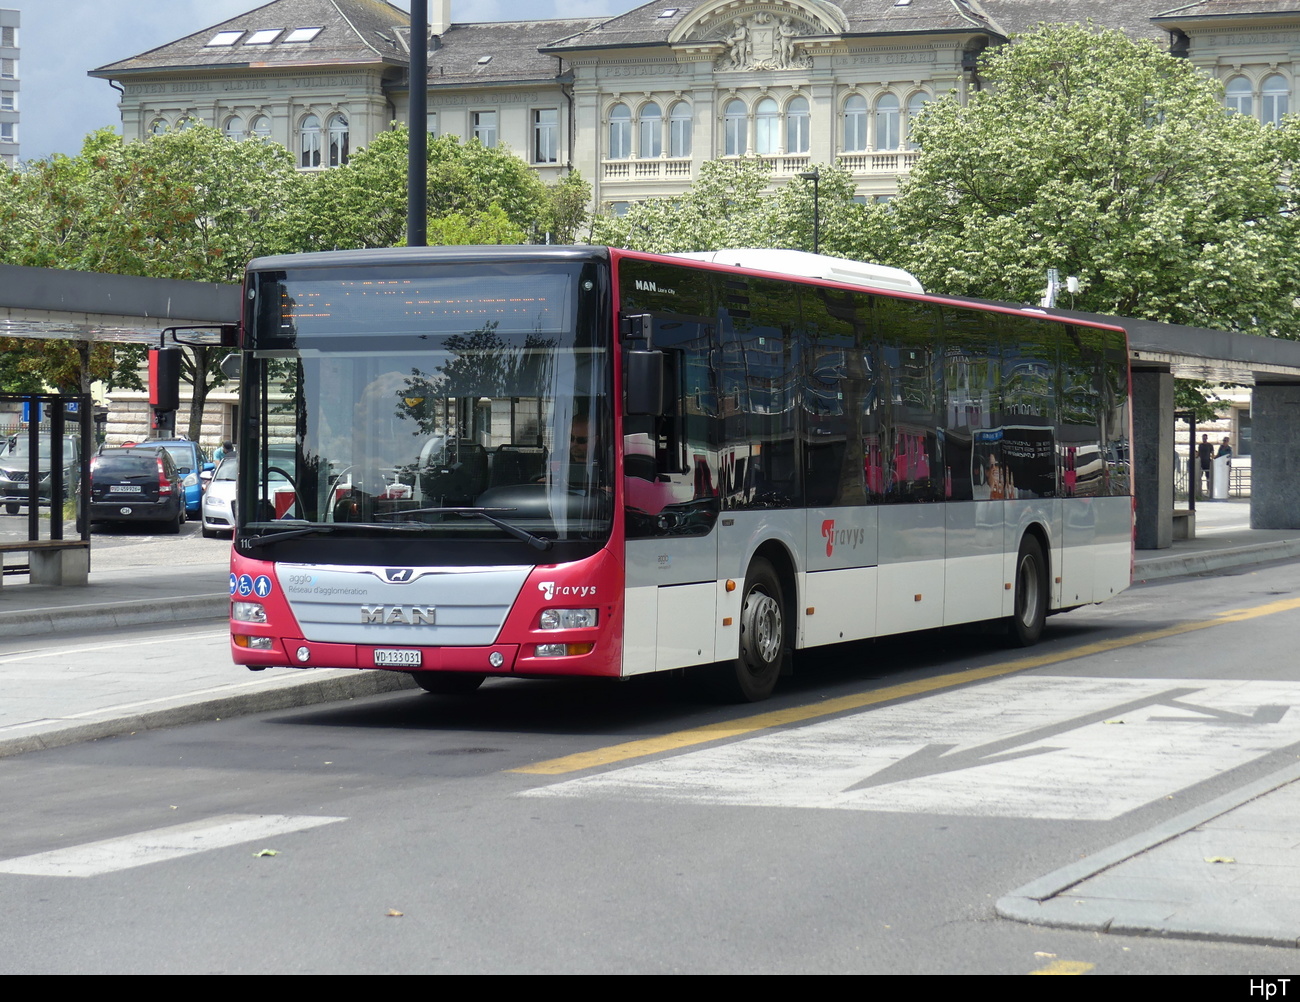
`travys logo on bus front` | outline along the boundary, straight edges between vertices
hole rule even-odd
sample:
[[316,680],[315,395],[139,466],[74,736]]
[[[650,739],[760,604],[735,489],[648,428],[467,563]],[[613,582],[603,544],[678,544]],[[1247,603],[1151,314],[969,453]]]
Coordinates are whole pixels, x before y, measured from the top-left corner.
[[573,597],[584,598],[590,596],[595,596],[597,590],[596,586],[562,586],[552,581],[545,581],[538,584],[538,590],[542,592],[544,599],[549,601],[557,597]]
[[826,540],[826,557],[832,557],[835,546],[848,547],[855,550],[865,540],[865,531],[861,526],[836,530],[834,518],[822,521],[821,534]]

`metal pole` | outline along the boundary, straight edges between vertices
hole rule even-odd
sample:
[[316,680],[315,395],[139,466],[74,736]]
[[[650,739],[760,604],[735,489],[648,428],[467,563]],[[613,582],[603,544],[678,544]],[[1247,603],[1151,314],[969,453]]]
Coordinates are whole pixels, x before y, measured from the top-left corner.
[[420,247],[427,245],[427,121],[428,31],[428,0],[411,0],[408,137],[408,167],[407,246]]
[[803,179],[812,181],[814,185],[814,254],[819,253],[819,232],[820,228],[819,215],[819,191],[820,169],[816,167],[813,171],[801,172],[798,176]]

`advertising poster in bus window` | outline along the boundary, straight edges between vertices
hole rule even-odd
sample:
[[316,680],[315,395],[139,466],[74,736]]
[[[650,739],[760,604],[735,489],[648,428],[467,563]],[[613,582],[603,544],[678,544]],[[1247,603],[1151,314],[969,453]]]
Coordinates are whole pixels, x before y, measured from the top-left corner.
[[971,469],[972,493],[975,500],[1007,500],[1056,496],[1056,478],[1054,437],[1051,428],[1011,426],[975,432]]

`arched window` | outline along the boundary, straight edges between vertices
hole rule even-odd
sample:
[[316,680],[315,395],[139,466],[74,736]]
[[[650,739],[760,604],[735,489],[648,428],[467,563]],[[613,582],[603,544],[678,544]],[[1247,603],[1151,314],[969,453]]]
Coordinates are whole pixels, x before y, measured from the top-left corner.
[[745,103],[738,99],[734,99],[726,105],[724,112],[724,126],[725,156],[740,156],[745,154],[747,147],[747,115]]
[[654,103],[649,103],[642,108],[640,113],[639,158],[658,158],[662,153],[662,114],[659,106]]
[[328,165],[334,167],[345,165],[348,161],[350,155],[349,136],[349,123],[345,115],[339,113],[332,115],[328,121],[329,152]]
[[692,149],[692,109],[687,102],[682,101],[674,105],[670,111],[669,127],[670,131],[670,157],[687,157],[691,155]]
[[158,118],[153,121],[149,128],[150,133],[154,135],[163,135],[169,130],[169,124],[164,118]]
[[1239,76],[1229,81],[1225,89],[1225,101],[1228,111],[1249,116],[1253,114],[1253,99],[1251,83],[1247,78]]
[[630,109],[624,104],[619,103],[612,108],[609,115],[609,150],[608,155],[610,159],[628,159],[631,155],[631,144],[632,126]]
[[271,122],[268,116],[260,115],[253,119],[250,129],[251,134],[259,139],[268,139],[271,134]]
[[906,122],[907,136],[907,149],[912,150],[920,149],[918,145],[913,138],[914,124],[929,99],[929,95],[923,92],[917,92],[908,99]]
[[848,98],[844,107],[844,151],[849,152],[865,151],[867,147],[867,105],[864,97],[855,94]]
[[304,168],[319,167],[321,163],[321,151],[322,141],[320,119],[314,115],[307,115],[300,124],[300,161],[299,166]]
[[787,105],[786,153],[808,153],[810,144],[810,118],[808,100],[802,97],[796,97]]
[[900,147],[900,119],[898,98],[891,94],[886,94],[878,100],[876,107],[876,137],[875,148],[879,150],[894,150]]
[[237,141],[244,139],[244,123],[242,118],[238,116],[231,116],[224,124],[223,131],[226,138]]
[[755,116],[755,152],[760,155],[771,155],[779,152],[780,142],[780,117],[776,101],[771,98],[764,98],[757,104]]
[[1278,73],[1264,79],[1261,88],[1261,119],[1265,124],[1280,125],[1282,117],[1289,112],[1289,97],[1290,89],[1285,78]]

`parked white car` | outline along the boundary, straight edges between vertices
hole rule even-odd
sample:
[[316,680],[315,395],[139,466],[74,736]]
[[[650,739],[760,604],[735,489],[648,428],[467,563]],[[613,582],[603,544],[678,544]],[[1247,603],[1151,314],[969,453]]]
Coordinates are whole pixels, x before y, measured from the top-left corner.
[[223,459],[212,475],[201,502],[202,522],[202,535],[207,538],[212,538],[225,534],[233,535],[235,524],[235,501],[237,468],[237,457],[232,456]]

